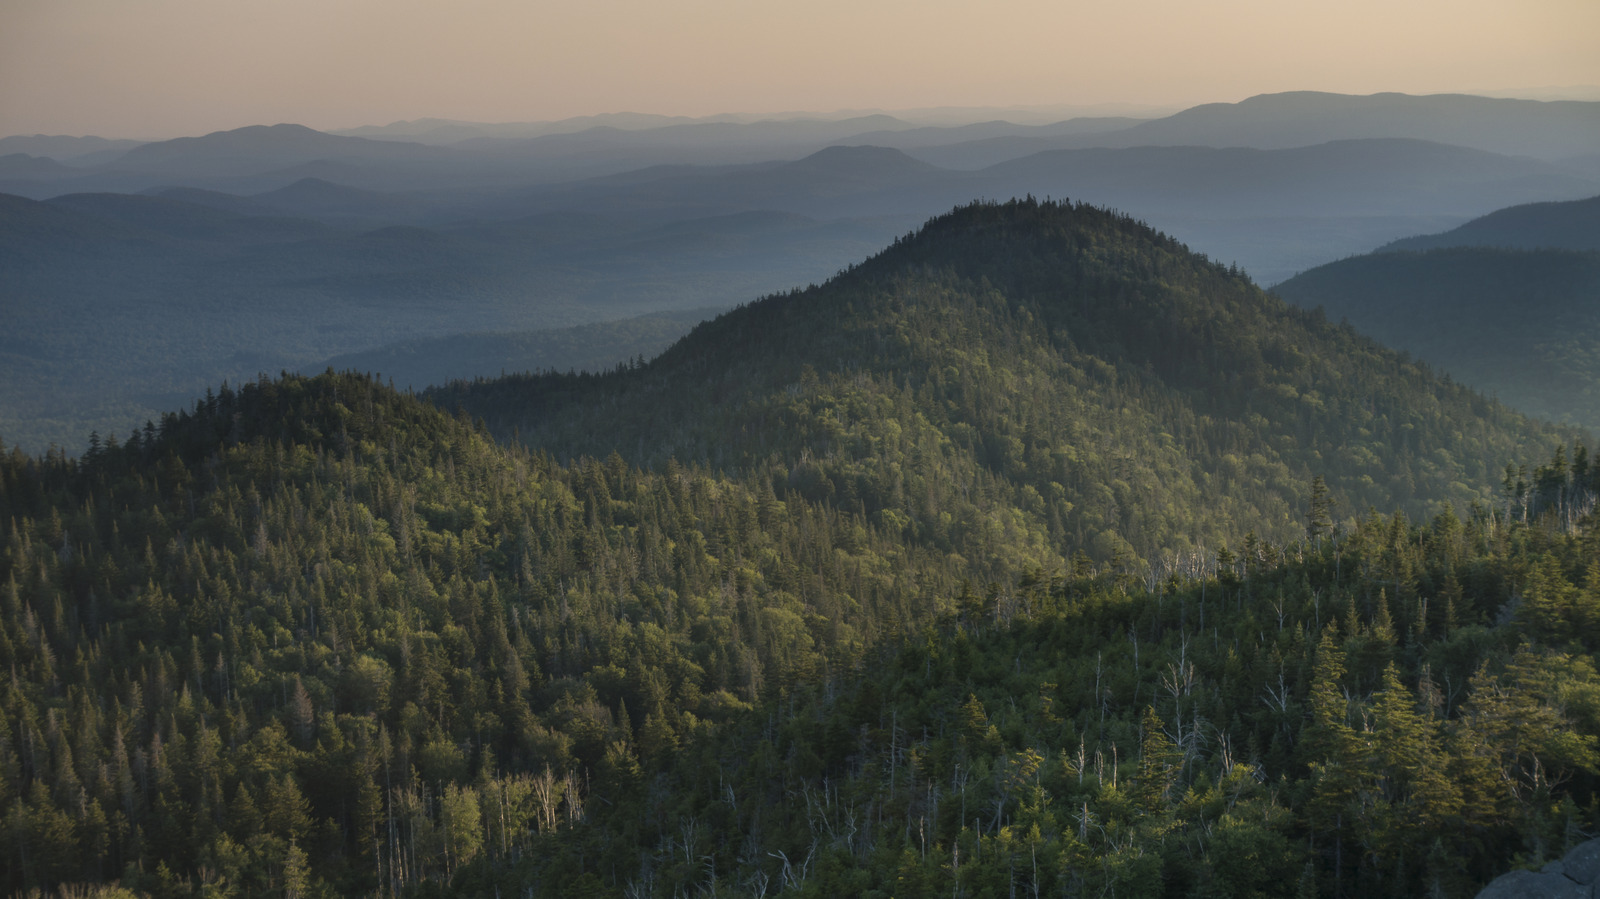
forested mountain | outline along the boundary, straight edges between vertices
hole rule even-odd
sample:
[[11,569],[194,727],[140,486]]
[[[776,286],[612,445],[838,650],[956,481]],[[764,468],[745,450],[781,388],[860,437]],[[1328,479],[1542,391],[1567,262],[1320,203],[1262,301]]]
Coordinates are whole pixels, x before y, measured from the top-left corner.
[[1416,251],[1447,247],[1487,247],[1507,249],[1562,249],[1580,251],[1600,251],[1600,195],[1584,200],[1525,204],[1498,210],[1443,233],[1411,237],[1385,244],[1377,252]]
[[[1539,866],[1592,834],[1600,758],[1600,688],[1593,626],[1600,611],[1600,537],[1592,518],[1597,480],[1557,456],[1508,494],[1508,509],[1477,508],[1465,521],[1450,510],[1421,525],[1372,515],[1340,539],[1321,539],[1313,512],[1305,540],[1283,547],[1253,545],[1197,578],[1141,592],[1092,567],[1032,572],[985,594],[965,595],[938,622],[871,659],[856,676],[807,685],[708,739],[676,746],[637,808],[649,853],[623,882],[625,896],[721,889],[732,895],[883,896],[1468,896],[1511,865]],[[1573,529],[1574,503],[1591,514],[1587,525]]]
[[1276,286],[1273,291],[1301,307],[1319,308],[1388,344],[1406,350],[1457,379],[1526,412],[1600,432],[1600,252],[1499,249],[1468,246],[1412,252],[1381,252],[1343,260],[1313,269]]
[[[353,373],[261,379],[223,390],[120,441],[96,441],[81,459],[0,455],[0,851],[0,888],[108,896],[508,896],[1169,894],[1459,895],[1516,862],[1537,864],[1594,824],[1600,684],[1592,659],[1600,580],[1592,512],[1599,479],[1585,449],[1310,313],[1300,313],[1135,221],[1090,207],[1026,202],[959,209],[825,285],[761,301],[702,325],[656,361],[605,375],[483,381],[439,396],[518,434],[502,445],[483,426]],[[1421,527],[1366,511],[1368,501],[1429,511]]]
[[523,376],[461,384],[430,395],[445,408],[463,408],[498,434],[566,458],[619,452],[635,465],[660,466],[670,457],[734,472],[777,465],[808,498],[841,502],[868,518],[933,538],[957,553],[969,539],[1089,547],[1104,562],[1119,552],[1150,563],[1174,552],[1207,552],[1251,529],[1281,541],[1300,527],[1299,488],[1321,474],[1351,515],[1369,505],[1431,515],[1441,502],[1487,501],[1506,460],[1549,454],[1548,432],[1360,336],[1266,295],[1239,272],[1209,261],[1131,218],[1082,205],[1028,201],[968,206],[929,222],[919,232],[826,284],[755,303],[707,322],[644,368],[601,376]]

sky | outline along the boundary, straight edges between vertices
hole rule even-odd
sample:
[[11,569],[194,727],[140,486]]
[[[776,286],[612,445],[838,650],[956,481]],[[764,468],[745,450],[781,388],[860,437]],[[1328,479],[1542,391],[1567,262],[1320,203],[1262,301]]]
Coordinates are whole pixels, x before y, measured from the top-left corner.
[[1121,104],[1174,108],[1288,90],[1365,93],[1516,92],[1539,96],[1547,88],[1600,85],[1600,3],[1595,0],[979,0],[585,0],[0,0],[0,135],[41,133],[153,139],[285,121],[329,129],[428,117],[488,122],[536,121],[620,111],[683,115],[964,106],[1083,106]]

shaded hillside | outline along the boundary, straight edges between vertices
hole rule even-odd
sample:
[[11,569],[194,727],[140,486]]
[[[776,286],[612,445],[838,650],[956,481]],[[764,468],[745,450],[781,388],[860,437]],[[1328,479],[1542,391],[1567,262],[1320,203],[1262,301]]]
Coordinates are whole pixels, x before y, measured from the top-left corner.
[[642,369],[599,376],[514,377],[435,390],[434,401],[484,419],[494,431],[565,458],[619,452],[638,465],[660,466],[671,456],[734,472],[779,463],[803,495],[856,508],[865,517],[960,552],[1000,553],[1023,536],[1044,548],[1084,548],[1100,561],[1140,559],[1158,565],[1238,539],[1247,529],[1282,540],[1299,529],[1303,485],[1322,474],[1349,516],[1373,505],[1425,513],[1446,498],[1462,507],[1488,498],[1505,459],[1547,452],[1551,433],[1344,328],[1270,298],[1241,275],[1204,259],[1134,220],[1085,206],[1022,201],[961,208],[823,286],[763,300],[709,321]]
[[1526,204],[1498,210],[1443,233],[1405,238],[1382,246],[1376,252],[1416,251],[1446,247],[1486,247],[1528,249],[1561,249],[1583,251],[1600,251],[1600,196],[1583,200]]
[[1329,317],[1347,319],[1353,326],[1440,368],[1458,380],[1529,413],[1600,431],[1600,253],[1460,247],[1420,252],[1384,252],[1339,261],[1303,273],[1273,288],[1286,299],[1305,308],[1321,307]]

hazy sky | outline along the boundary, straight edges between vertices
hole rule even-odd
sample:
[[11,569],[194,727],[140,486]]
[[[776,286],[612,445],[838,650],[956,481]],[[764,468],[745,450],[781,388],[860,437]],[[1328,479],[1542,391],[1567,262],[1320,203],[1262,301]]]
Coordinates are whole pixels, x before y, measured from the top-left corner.
[[1432,93],[1600,84],[1600,0],[963,0],[568,0],[0,0],[0,134],[50,133],[155,138],[284,121],[331,129],[430,116],[481,121],[526,121],[614,111],[680,114],[941,106],[1130,103],[1178,106],[1286,90]]

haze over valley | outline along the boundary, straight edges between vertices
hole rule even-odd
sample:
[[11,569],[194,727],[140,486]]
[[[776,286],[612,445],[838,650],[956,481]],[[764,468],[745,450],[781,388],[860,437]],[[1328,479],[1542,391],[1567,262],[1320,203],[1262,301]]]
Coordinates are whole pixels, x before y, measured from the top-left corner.
[[[691,309],[710,311],[828,278],[943,210],[981,198],[1065,197],[1127,211],[1264,284],[1415,234],[1440,231],[1517,202],[1577,199],[1599,193],[1600,102],[1293,93],[1201,106],[1160,118],[1081,117],[1044,125],[991,121],[929,125],[885,115],[745,121],[616,116],[535,126],[401,125],[334,134],[293,125],[260,126],[151,143],[36,137],[0,138],[0,217],[12,328],[5,339],[0,424],[11,443],[37,452],[50,442],[75,450],[89,430],[123,433],[218,382],[363,358],[391,360],[384,373],[419,389],[439,378],[498,374],[508,360],[485,355],[486,368],[409,369],[383,346],[450,334],[525,333]],[[539,367],[597,364],[607,352],[519,358],[512,364]],[[638,355],[627,346],[611,362]]]

